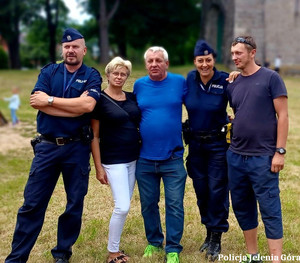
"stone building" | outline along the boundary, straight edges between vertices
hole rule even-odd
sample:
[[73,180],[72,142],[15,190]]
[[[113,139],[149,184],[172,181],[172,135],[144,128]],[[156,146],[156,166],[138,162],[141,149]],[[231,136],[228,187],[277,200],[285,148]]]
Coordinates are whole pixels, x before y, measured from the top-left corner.
[[231,41],[239,35],[252,35],[257,43],[257,53],[256,57],[259,63],[264,63],[267,59],[272,65],[276,56],[280,55],[282,59],[282,65],[290,68],[295,65],[300,65],[300,0],[202,0],[201,37],[207,40],[214,48],[218,54],[218,61],[232,66],[230,51]]

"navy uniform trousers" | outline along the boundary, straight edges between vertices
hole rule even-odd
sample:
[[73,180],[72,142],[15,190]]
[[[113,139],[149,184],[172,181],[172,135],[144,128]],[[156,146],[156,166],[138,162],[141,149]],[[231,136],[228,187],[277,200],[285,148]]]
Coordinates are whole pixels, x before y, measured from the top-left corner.
[[226,143],[225,139],[208,142],[200,142],[192,138],[189,144],[189,154],[187,158],[187,164],[186,164],[189,177],[193,180],[193,184],[197,199],[197,204],[199,208],[201,217],[201,221],[206,227],[208,229],[213,232],[226,232],[229,227],[228,220],[227,222],[229,211],[229,193],[227,171],[226,152],[228,148],[228,144]]
[[50,142],[42,141],[35,146],[35,156],[32,162],[30,173],[24,192],[24,205],[18,210],[17,221],[12,244],[12,250],[5,262],[15,262],[22,263],[27,261],[31,250],[34,245],[42,227],[47,207],[50,199],[61,172],[62,173],[64,185],[67,196],[67,203],[65,211],[58,219],[57,246],[51,251],[54,258],[58,257],[69,258],[72,253],[71,247],[76,241],[80,232],[84,198],[87,193],[90,167],[89,165],[90,153],[90,146],[79,141],[73,142],[60,146]]

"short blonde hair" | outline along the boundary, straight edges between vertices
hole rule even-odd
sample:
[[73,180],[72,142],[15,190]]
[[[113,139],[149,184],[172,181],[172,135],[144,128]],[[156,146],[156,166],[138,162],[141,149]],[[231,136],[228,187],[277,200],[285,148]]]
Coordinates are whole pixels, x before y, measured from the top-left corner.
[[125,67],[127,70],[127,75],[129,76],[131,73],[132,69],[132,65],[130,61],[128,60],[124,60],[120,57],[115,57],[106,65],[105,69],[105,73],[108,74],[115,70],[116,69],[120,67]]

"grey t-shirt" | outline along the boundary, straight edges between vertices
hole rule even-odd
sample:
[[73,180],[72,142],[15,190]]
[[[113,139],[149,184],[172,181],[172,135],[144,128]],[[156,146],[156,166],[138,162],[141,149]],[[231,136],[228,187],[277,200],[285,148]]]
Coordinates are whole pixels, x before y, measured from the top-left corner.
[[273,156],[275,151],[277,135],[277,118],[273,102],[274,99],[281,96],[287,96],[287,91],[284,83],[278,73],[272,70],[262,67],[255,73],[249,76],[245,76],[239,75],[237,79],[232,83],[228,85],[227,92],[230,105],[233,109],[235,116],[233,123],[233,136],[229,150],[239,154],[254,156],[267,155]]

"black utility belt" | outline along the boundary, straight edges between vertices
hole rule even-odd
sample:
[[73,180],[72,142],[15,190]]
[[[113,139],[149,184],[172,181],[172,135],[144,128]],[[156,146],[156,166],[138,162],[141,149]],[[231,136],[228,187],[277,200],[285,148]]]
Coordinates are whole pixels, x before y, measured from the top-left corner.
[[53,137],[45,135],[40,135],[40,140],[43,141],[50,142],[55,144],[59,146],[60,146],[73,142],[79,141],[82,139],[79,137]]
[[199,131],[193,132],[192,130],[191,134],[191,138],[196,140],[203,141],[207,141],[224,139],[226,137],[226,133],[220,132],[222,131],[216,132],[197,132]]

